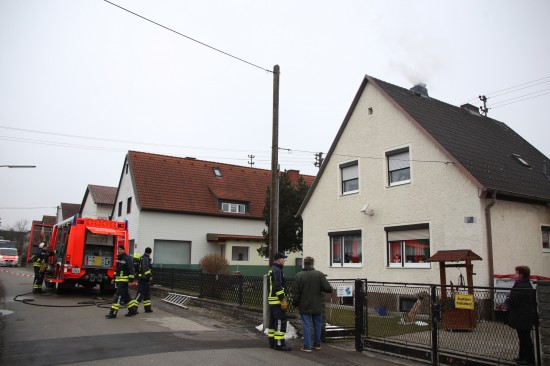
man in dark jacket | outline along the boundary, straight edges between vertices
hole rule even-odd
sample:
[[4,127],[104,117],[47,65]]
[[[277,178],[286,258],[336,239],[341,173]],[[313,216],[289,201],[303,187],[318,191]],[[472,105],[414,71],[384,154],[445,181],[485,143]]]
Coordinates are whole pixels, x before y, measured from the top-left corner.
[[152,304],[151,300],[150,287],[150,283],[152,280],[152,261],[150,257],[152,250],[149,246],[145,250],[145,254],[141,257],[139,261],[137,274],[138,280],[138,292],[135,299],[139,307],[139,302],[143,301],[145,312],[147,313],[154,312],[151,308]]
[[286,312],[288,308],[288,303],[285,297],[285,290],[286,282],[282,270],[287,256],[282,253],[275,253],[273,259],[273,264],[271,268],[268,272],[268,287],[269,291],[268,295],[269,315],[268,338],[270,347],[280,351],[291,351],[290,347],[286,346],[285,341],[285,337],[287,325]]
[[535,296],[533,288],[530,282],[530,268],[526,266],[519,266],[515,268],[516,274],[516,279],[509,296],[507,300],[508,310],[508,325],[516,330],[519,338],[519,351],[518,358],[514,360],[520,364],[534,364],[535,361],[533,343],[531,335],[532,328],[536,321],[535,300]]
[[[321,349],[321,335],[323,302],[323,293],[332,293],[333,289],[322,272],[314,269],[314,259],[308,256],[304,258],[303,264],[303,270],[296,275],[293,282],[292,293],[293,304],[300,312],[302,322],[304,346],[300,349],[305,352],[311,352],[312,348]],[[313,346],[311,340],[311,332],[310,328],[313,322],[314,335]]]
[[117,249],[118,251],[116,266],[114,283],[116,284],[116,290],[114,294],[110,311],[106,316],[108,319],[116,318],[118,312],[120,308],[121,300],[125,303],[128,310],[127,316],[132,316],[137,314],[138,304],[136,300],[132,300],[128,291],[128,284],[134,281],[134,273],[133,258],[125,253],[125,249],[123,245],[119,245]]

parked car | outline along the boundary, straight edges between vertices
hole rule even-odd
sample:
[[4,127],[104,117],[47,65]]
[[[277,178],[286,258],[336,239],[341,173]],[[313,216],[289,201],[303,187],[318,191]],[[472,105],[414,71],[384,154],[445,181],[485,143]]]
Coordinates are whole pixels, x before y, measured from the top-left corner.
[[0,266],[8,266],[17,267],[19,264],[19,257],[17,253],[17,250],[12,248],[0,248]]

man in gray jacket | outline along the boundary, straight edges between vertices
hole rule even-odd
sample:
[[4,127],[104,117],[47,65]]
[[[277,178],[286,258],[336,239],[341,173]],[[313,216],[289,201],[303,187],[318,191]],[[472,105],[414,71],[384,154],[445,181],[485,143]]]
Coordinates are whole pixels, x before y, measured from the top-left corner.
[[[303,271],[299,272],[294,278],[292,290],[293,306],[300,311],[303,331],[304,346],[300,349],[305,352],[311,352],[313,348],[321,350],[321,334],[323,302],[323,293],[332,293],[332,288],[323,273],[314,269],[314,259],[308,256],[304,258],[303,265]],[[313,346],[311,340],[311,332],[310,327],[313,323],[314,333]]]

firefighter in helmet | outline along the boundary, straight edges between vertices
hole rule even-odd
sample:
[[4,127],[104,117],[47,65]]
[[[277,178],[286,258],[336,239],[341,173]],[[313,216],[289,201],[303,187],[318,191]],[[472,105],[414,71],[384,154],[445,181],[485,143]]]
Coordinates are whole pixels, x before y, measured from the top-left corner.
[[285,289],[286,283],[283,272],[284,263],[287,256],[282,253],[275,253],[273,259],[273,264],[271,268],[268,272],[268,287],[269,291],[268,296],[269,314],[268,338],[270,347],[280,351],[292,351],[285,343],[285,337],[287,325],[286,312],[288,309],[288,302],[285,297]]
[[39,294],[43,293],[42,286],[49,257],[53,255],[54,253],[50,251],[47,243],[43,242],[39,244],[38,249],[31,257],[31,261],[33,262],[34,275],[33,286],[33,294]]
[[133,258],[126,253],[123,245],[119,245],[117,249],[118,251],[114,282],[116,286],[116,290],[112,301],[112,305],[109,314],[106,315],[107,318],[116,318],[118,312],[120,308],[121,301],[125,302],[128,312],[125,316],[132,316],[137,314],[138,305],[136,301],[131,299],[128,290],[129,283],[134,282],[134,275]]
[[139,302],[143,301],[145,312],[149,313],[154,311],[151,308],[152,303],[151,300],[150,288],[150,284],[152,280],[152,261],[150,257],[152,250],[149,246],[145,249],[145,253],[140,259],[139,265],[136,274],[138,278],[138,292],[135,299],[139,307]]

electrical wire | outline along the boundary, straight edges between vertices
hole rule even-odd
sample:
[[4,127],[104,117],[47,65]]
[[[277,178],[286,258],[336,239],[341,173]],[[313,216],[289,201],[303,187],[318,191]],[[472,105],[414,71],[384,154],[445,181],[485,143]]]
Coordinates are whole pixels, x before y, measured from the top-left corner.
[[[489,96],[495,96],[495,94],[499,93],[513,89],[530,84],[543,80],[548,79],[550,79],[550,75],[538,79],[527,82],[510,87],[496,91],[489,93],[484,93],[484,95]],[[467,101],[466,103],[469,103],[475,100],[477,100],[480,98],[477,96]],[[536,84],[534,85],[538,85],[540,84]],[[524,89],[526,88],[521,88]],[[520,90],[522,89],[517,89]]]
[[240,61],[242,62],[270,73],[274,73],[272,71],[240,58],[221,50],[202,42],[181,33],[172,29],[161,24],[129,10],[121,6],[107,0],[103,0],[106,2],[127,12],[163,28],[199,44],[209,48],[215,51]]

